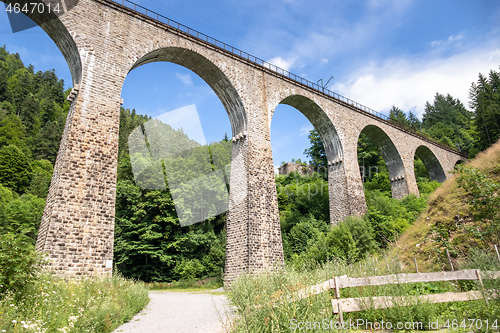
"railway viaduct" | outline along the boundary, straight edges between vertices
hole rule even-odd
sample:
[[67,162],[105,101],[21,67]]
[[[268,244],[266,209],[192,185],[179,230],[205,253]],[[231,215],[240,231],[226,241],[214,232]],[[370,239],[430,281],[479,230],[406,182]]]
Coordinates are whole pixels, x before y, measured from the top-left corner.
[[[215,92],[224,106],[231,123],[233,140],[227,235],[225,281],[229,282],[242,272],[257,272],[283,266],[284,262],[270,139],[270,125],[274,110],[280,103],[293,106],[305,115],[319,133],[327,153],[331,224],[337,223],[347,216],[364,214],[366,206],[357,156],[357,142],[362,130],[377,143],[389,170],[393,197],[401,198],[411,193],[419,195],[413,168],[415,154],[422,159],[433,179],[443,182],[457,162],[465,159],[457,151],[438,144],[389,120],[376,112],[313,83],[125,0],[69,0],[61,2],[64,9],[70,9],[62,15],[41,11],[28,14],[53,40],[64,56],[70,69],[74,88],[69,97],[71,105],[61,143],[36,245],[38,250],[49,253],[52,271],[71,276],[108,275],[112,269],[119,121],[122,84],[131,70],[147,63],[159,61],[171,62],[186,67],[201,77]],[[57,4],[55,0],[43,0],[44,4]],[[22,5],[31,1],[16,1]],[[2,0],[11,4],[15,1]]]

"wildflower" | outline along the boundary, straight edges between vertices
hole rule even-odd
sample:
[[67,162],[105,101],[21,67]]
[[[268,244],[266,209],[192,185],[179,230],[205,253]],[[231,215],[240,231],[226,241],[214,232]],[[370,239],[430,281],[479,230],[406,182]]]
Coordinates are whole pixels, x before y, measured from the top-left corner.
[[16,320],[12,320],[12,323],[15,324],[18,322]]

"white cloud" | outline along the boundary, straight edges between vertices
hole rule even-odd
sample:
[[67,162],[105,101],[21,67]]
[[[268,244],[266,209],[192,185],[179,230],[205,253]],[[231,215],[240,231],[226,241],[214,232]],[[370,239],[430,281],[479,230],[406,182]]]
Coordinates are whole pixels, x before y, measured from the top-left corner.
[[175,73],[176,76],[184,85],[189,86],[193,86],[193,82],[191,76],[189,74],[185,74]]
[[432,102],[436,93],[449,94],[458,99],[467,107],[468,103],[469,90],[472,83],[476,81],[479,73],[487,74],[491,70],[498,70],[500,62],[500,47],[483,49],[472,48],[461,53],[446,57],[434,57],[430,56],[422,58],[410,57],[404,57],[389,59],[377,63],[373,62],[351,74],[349,79],[343,83],[337,82],[332,86],[333,90],[354,100],[378,111],[387,111],[394,105],[406,111],[414,110],[420,117],[423,113],[426,101]]
[[383,8],[381,9],[397,12],[401,12],[407,9],[413,2],[413,0],[369,0],[367,3],[369,8],[374,9]]
[[324,58],[321,59],[321,64],[325,64],[328,63],[328,59]]
[[287,60],[280,57],[275,57],[268,61],[268,62],[281,68],[285,70],[289,71],[292,66],[294,65],[295,61],[294,59],[289,59]]
[[432,41],[430,44],[431,47],[443,46],[446,45],[451,44],[462,39],[463,39],[463,35],[459,34],[460,35],[452,36],[454,35],[449,36],[447,40],[446,41],[438,40]]
[[309,135],[309,133],[312,129],[313,131],[313,126],[310,124],[306,124],[302,126],[300,130],[300,135],[301,137],[307,135]]

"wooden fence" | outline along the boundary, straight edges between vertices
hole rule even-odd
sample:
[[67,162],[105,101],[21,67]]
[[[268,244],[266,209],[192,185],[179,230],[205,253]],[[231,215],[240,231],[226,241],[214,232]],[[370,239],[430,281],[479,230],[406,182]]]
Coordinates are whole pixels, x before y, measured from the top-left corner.
[[297,300],[303,299],[330,290],[335,290],[335,299],[332,299],[333,314],[339,314],[339,320],[343,322],[342,312],[353,312],[365,310],[369,308],[379,309],[391,307],[397,304],[404,304],[405,300],[421,300],[432,303],[464,301],[481,299],[483,297],[481,291],[457,292],[452,292],[415,296],[405,296],[401,297],[389,296],[346,298],[340,299],[340,288],[395,284],[427,282],[466,280],[476,280],[483,286],[482,281],[483,277],[490,279],[496,279],[500,277],[500,272],[473,270],[462,270],[457,271],[426,273],[395,274],[382,276],[352,277],[342,276],[331,279],[322,283],[299,290],[292,295],[292,299]]

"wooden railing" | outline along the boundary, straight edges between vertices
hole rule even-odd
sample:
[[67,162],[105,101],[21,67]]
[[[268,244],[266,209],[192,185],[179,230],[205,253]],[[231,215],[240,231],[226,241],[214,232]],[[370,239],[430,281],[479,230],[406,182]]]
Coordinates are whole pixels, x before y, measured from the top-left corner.
[[482,279],[484,277],[488,279],[496,279],[500,278],[500,272],[496,271],[482,271],[478,270],[466,270],[445,272],[423,273],[397,274],[380,276],[354,277],[341,276],[329,280],[300,290],[292,294],[288,300],[296,301],[334,289],[335,299],[332,299],[333,314],[339,314],[339,320],[342,324],[343,320],[342,313],[362,311],[371,308],[376,309],[380,309],[392,307],[396,304],[401,304],[406,300],[422,300],[429,303],[452,302],[474,300],[481,299],[483,296],[481,291],[458,292],[449,292],[438,294],[434,294],[415,296],[386,296],[370,297],[340,298],[340,288],[368,286],[376,286],[392,284],[399,284],[425,282],[450,281],[463,280],[476,280],[483,286]]

